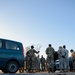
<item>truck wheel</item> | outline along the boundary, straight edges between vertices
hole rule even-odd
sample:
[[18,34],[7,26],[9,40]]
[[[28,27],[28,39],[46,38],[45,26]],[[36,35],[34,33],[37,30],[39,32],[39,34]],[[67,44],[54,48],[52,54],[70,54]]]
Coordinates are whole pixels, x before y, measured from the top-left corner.
[[6,67],[8,72],[11,73],[16,73],[17,72],[19,68],[19,64],[18,63],[14,61],[10,61],[9,63],[8,61],[7,67]]

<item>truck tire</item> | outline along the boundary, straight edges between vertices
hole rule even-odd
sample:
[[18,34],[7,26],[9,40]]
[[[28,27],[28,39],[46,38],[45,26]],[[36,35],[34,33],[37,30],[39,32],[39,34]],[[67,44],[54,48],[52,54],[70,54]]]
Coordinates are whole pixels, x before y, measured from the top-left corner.
[[19,68],[19,64],[15,61],[12,61],[8,62],[8,63],[6,68],[9,73],[16,73],[17,72]]

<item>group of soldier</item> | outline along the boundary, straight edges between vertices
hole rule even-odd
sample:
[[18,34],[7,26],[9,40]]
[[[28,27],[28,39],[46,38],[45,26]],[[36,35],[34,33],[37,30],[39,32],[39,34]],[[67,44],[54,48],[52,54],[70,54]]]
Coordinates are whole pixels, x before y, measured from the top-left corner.
[[[70,70],[68,56],[69,58],[68,53],[69,53],[67,49],[66,50],[66,45],[60,46],[59,47],[58,51],[56,52],[54,48],[53,48],[51,44],[49,44],[45,51],[47,56],[46,60],[43,56],[43,54],[40,59],[38,54],[37,58],[35,54],[36,53],[37,54],[41,51],[36,51],[34,48],[34,46],[31,46],[31,49],[28,51],[27,51],[25,59],[26,68],[26,72],[30,72],[31,73],[36,72],[36,70],[41,71],[45,71],[45,70],[49,72],[50,74],[50,72],[54,72],[55,69],[54,64],[55,60],[59,59],[59,64],[60,62],[59,66],[60,68],[60,72],[68,72]],[[41,64],[41,69],[40,67]],[[75,63],[74,64],[75,66]]]
[[39,54],[36,58],[35,52],[37,55],[39,52],[40,51],[36,51],[34,48],[34,46],[31,46],[31,48],[26,54],[25,60],[26,62],[26,71],[29,72],[35,72],[35,71],[37,68],[39,72],[40,70],[40,64],[41,62],[42,70],[45,70],[45,59],[42,54],[41,59],[39,58]]
[[59,49],[58,49],[56,57],[55,56],[55,51],[51,44],[48,45],[50,46],[46,49],[47,59],[48,72],[54,72],[54,67],[55,69],[54,64],[55,58],[59,59],[59,64],[60,62],[59,66],[60,68],[60,72],[68,72],[70,70],[68,56],[68,52],[69,54],[68,50],[67,50],[65,45],[61,46],[59,46]]

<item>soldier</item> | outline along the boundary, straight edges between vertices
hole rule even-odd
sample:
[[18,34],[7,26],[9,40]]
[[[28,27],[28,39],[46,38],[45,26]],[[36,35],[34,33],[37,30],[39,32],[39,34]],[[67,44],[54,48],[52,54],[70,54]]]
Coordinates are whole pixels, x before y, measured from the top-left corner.
[[72,61],[73,71],[75,71],[75,53],[73,49],[70,50],[71,54]]
[[30,57],[31,64],[30,68],[32,71],[33,73],[36,68],[35,67],[36,63],[35,65],[36,61],[35,62],[36,58],[35,53],[37,53],[38,55],[39,51],[36,51],[34,48],[34,46],[31,46],[31,48],[28,52],[28,56]]
[[60,72],[63,72],[63,67],[64,59],[63,61],[64,52],[62,47],[60,46],[58,50],[58,54],[59,62]]
[[45,64],[46,62],[44,56],[43,58],[43,54],[40,59],[41,66],[41,70],[44,71],[45,71]]
[[58,55],[59,61],[60,65],[59,63],[60,68],[60,72],[64,72],[64,69],[66,69],[65,60],[66,55],[66,51],[60,46],[58,50]]
[[48,72],[52,71],[53,73],[54,71],[54,55],[55,51],[53,47],[52,47],[50,43],[49,46],[46,50],[47,58],[47,62]]
[[69,54],[68,50],[67,50],[65,45],[63,45],[63,49],[66,51],[65,58],[65,72],[66,72],[70,70],[69,63]]

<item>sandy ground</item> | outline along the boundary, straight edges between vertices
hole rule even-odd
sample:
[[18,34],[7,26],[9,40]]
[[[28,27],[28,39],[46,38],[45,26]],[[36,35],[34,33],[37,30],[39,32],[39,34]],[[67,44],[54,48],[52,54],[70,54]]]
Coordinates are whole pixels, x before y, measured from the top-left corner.
[[[48,72],[36,72],[36,73],[26,73],[25,71],[24,73],[19,73],[19,71],[13,75],[75,75],[75,72],[66,72],[66,73],[59,73],[59,71],[57,71],[53,73],[48,73]],[[6,74],[4,73],[0,70],[0,75],[9,75],[9,74]],[[11,74],[10,75],[11,75]]]

